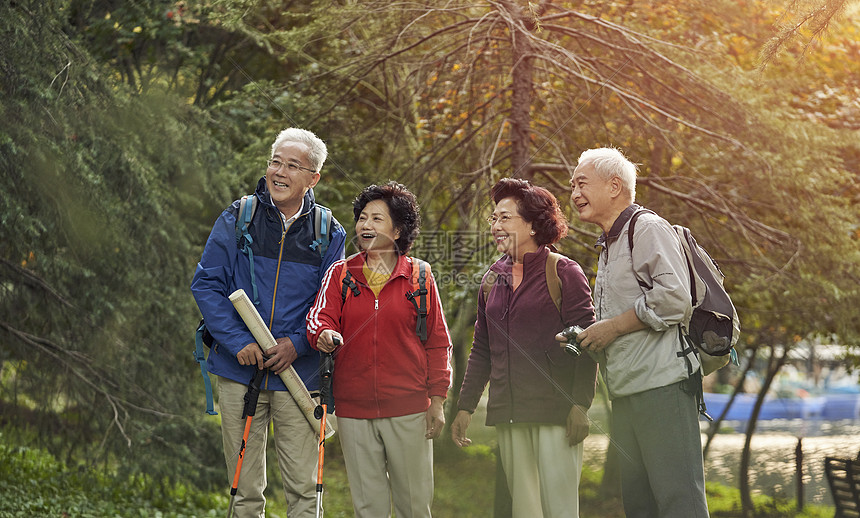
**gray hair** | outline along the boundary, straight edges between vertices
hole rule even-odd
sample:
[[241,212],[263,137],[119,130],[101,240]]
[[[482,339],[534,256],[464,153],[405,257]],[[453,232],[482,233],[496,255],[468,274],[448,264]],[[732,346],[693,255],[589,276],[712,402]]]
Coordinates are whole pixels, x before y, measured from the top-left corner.
[[578,165],[591,164],[598,176],[607,181],[615,177],[619,178],[630,196],[631,203],[635,198],[637,170],[637,166],[624,156],[620,150],[610,147],[585,150],[580,156],[578,161]]
[[312,132],[304,129],[296,128],[287,128],[280,132],[276,138],[272,146],[272,155],[273,157],[278,148],[287,142],[293,142],[305,144],[309,147],[308,157],[313,170],[319,173],[327,157],[327,148],[325,143]]

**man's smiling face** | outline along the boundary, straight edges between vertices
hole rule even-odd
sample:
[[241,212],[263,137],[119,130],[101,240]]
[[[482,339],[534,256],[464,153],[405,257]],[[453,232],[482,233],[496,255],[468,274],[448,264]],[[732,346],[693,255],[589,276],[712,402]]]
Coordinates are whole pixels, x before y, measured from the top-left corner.
[[599,176],[592,163],[586,163],[576,167],[571,179],[570,184],[572,189],[570,199],[572,204],[578,212],[581,220],[585,222],[596,223],[602,227],[606,224],[605,220],[609,217],[613,220],[610,210],[612,202],[610,194],[610,182]]
[[[271,159],[284,164],[279,168],[269,167],[266,171],[266,183],[274,204],[289,218],[299,210],[305,193],[317,183],[320,177],[319,173],[311,173],[311,165],[308,156],[309,148],[306,144],[295,142],[285,142],[276,149]],[[294,164],[301,167],[294,172],[290,172],[286,164]]]

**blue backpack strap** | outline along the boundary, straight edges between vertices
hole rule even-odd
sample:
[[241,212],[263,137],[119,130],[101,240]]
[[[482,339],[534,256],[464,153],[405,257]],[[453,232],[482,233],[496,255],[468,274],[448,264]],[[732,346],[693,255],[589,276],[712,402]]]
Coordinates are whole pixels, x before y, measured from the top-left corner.
[[[254,267],[253,253],[251,246],[253,240],[248,230],[254,215],[258,200],[256,194],[242,196],[236,221],[236,233],[237,245],[242,245],[242,252],[248,256],[249,260],[249,266],[253,295],[253,301],[255,305],[259,305],[259,300]],[[244,245],[241,244],[244,237]]]
[[324,256],[330,243],[329,236],[329,229],[331,218],[331,210],[320,205],[315,205],[314,209],[315,219],[314,217],[315,240],[310,244],[311,249],[318,250],[321,256]]
[[202,319],[196,331],[195,340],[194,360],[200,365],[201,372],[204,382],[206,394],[206,413],[210,415],[219,415],[214,409],[213,393],[210,379],[206,365],[206,360],[204,350],[204,337],[205,325]]

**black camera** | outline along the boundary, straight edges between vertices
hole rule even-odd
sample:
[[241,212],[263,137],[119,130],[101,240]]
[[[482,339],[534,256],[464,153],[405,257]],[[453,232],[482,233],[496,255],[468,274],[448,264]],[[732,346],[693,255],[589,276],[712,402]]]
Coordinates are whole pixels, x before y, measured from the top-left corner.
[[567,342],[564,346],[564,351],[573,356],[579,356],[582,352],[578,345],[577,337],[584,329],[576,325],[565,328],[560,334],[567,338]]

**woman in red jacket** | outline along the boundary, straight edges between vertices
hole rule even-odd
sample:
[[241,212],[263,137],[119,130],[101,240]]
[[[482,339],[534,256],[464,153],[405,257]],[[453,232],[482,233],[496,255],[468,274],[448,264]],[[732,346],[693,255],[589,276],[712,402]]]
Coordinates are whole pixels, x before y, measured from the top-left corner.
[[[578,263],[563,256],[557,258],[555,277],[547,269],[550,251],[547,247],[567,234],[567,223],[554,196],[547,190],[520,179],[501,179],[490,192],[496,207],[489,219],[493,238],[499,252],[504,254],[490,269],[483,281],[487,283],[491,273],[496,277],[485,299],[480,291],[474,338],[458,402],[458,412],[451,427],[453,441],[460,447],[470,444],[466,431],[485,387],[489,381],[486,425],[496,427],[501,459],[511,494],[513,518],[578,518],[578,488],[582,463],[583,441],[589,429],[586,413],[594,397],[597,364],[585,353],[576,358],[566,354],[555,340],[555,334],[568,326],[578,325],[585,329],[595,321],[588,281]],[[550,289],[551,277],[561,284],[561,301],[557,304]]]
[[417,260],[406,256],[418,232],[420,218],[415,197],[401,184],[391,182],[365,188],[353,203],[356,238],[361,252],[333,264],[326,274],[316,300],[307,317],[308,338],[312,346],[324,352],[334,352],[333,389],[338,419],[338,427],[356,518],[390,516],[392,500],[397,517],[429,517],[433,494],[433,440],[440,434],[444,423],[443,403],[451,384],[451,342],[435,283],[425,262],[425,285],[426,330],[421,327],[416,309],[421,295],[407,296],[414,293],[413,274]]

